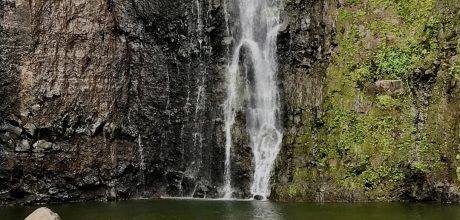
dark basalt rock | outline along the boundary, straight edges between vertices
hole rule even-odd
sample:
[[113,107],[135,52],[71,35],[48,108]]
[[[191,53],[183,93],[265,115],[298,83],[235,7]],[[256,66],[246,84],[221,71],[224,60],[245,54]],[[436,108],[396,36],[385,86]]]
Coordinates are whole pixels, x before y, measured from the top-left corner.
[[0,97],[0,192],[0,205],[32,203],[92,200],[105,200],[121,198],[169,196],[190,196],[198,182],[206,182],[206,197],[219,197],[218,188],[222,185],[224,152],[221,106],[225,97],[223,70],[226,64],[227,46],[223,43],[226,33],[224,12],[220,2],[199,0],[200,11],[195,1],[138,1],[48,1],[39,0],[26,4],[16,1],[0,1]]
[[195,188],[194,195],[193,193],[193,198],[213,198],[217,196],[218,195],[218,191],[217,188],[212,186],[207,183],[203,182],[200,182]]
[[263,196],[259,195],[255,195],[254,198],[254,200],[263,200],[266,198]]

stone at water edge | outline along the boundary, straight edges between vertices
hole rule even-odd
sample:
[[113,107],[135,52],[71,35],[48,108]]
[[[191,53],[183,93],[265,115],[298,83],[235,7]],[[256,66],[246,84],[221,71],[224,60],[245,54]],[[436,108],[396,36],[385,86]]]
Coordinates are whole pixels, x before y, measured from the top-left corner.
[[61,219],[58,214],[45,207],[42,207],[37,209],[24,219],[27,220],[61,220]]
[[266,198],[264,196],[260,195],[255,195],[254,198],[254,200],[263,200]]

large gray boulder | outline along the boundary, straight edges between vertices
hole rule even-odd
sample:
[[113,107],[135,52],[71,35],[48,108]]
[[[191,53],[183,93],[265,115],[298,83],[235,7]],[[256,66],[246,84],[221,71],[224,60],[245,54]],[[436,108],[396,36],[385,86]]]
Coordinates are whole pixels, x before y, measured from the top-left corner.
[[25,220],[59,220],[61,219],[58,214],[45,207],[42,207],[37,209],[27,217],[26,216]]

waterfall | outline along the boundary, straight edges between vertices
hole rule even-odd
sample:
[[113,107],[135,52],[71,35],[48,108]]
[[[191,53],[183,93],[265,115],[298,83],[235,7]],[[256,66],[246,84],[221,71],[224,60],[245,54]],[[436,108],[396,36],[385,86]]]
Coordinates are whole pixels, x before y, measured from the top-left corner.
[[[225,176],[224,189],[226,198],[231,197],[231,169],[232,129],[235,122],[238,101],[242,96],[238,90],[238,84],[247,83],[249,95],[246,110],[247,118],[246,124],[254,157],[253,160],[255,165],[251,189],[251,193],[266,198],[270,195],[270,178],[273,166],[280,149],[283,136],[280,119],[280,97],[277,82],[276,40],[280,25],[279,16],[279,0],[234,0],[238,9],[239,19],[236,23],[239,35],[236,40],[232,56],[227,71],[227,99],[224,104],[226,144]],[[243,62],[248,65],[247,69],[249,77],[249,82],[239,82],[239,72]],[[241,61],[240,54],[247,60]],[[246,53],[240,52],[244,48]]]
[[141,175],[141,183],[145,191],[145,175],[146,165],[144,161],[144,149],[141,140],[141,136],[142,135],[138,134],[138,152],[140,159],[139,157],[140,164],[139,164]]

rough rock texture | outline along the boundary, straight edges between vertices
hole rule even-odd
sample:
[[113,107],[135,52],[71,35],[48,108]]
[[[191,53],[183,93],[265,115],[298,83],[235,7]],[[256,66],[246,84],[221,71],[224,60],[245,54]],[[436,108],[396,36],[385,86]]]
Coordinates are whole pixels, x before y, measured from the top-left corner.
[[[316,75],[326,77],[315,87],[320,95],[307,95],[318,98],[318,102],[300,101],[305,106],[314,106],[310,114],[302,113],[293,114],[287,111],[286,144],[275,177],[277,183],[273,188],[273,198],[280,200],[337,201],[425,201],[458,202],[460,197],[459,138],[459,65],[460,41],[459,36],[460,0],[419,0],[395,1],[387,0],[377,1],[345,0],[338,1],[336,37],[335,49],[332,55],[332,61],[326,71],[313,71]],[[306,91],[286,93],[286,101],[297,101]],[[319,14],[312,17],[321,20]]]
[[[225,71],[232,42],[228,37],[224,0],[131,0],[61,0],[0,0],[0,205],[29,203],[120,199],[138,197],[178,196],[218,197],[223,181],[224,157],[224,143],[222,107],[225,97]],[[280,87],[283,95],[285,137],[273,179],[272,199],[283,200],[335,201],[459,201],[460,91],[458,85],[460,77],[459,0],[441,0],[374,1],[348,0],[283,0],[282,25],[278,42]],[[232,181],[236,197],[248,197],[253,168],[251,151],[244,123],[245,111],[239,111],[233,132],[235,148],[232,152]],[[229,27],[235,23],[230,12]]]
[[207,196],[217,196],[217,188],[223,180],[223,157],[221,105],[225,97],[222,71],[226,65],[225,24],[221,1],[127,1],[119,0],[101,1],[68,0],[62,1],[36,0],[0,0],[0,97],[0,204],[114,199],[147,196],[191,196],[198,185],[211,189]]
[[[284,199],[284,189],[293,184],[297,172],[309,169],[321,169],[313,161],[309,161],[308,156],[317,157],[320,146],[318,142],[318,128],[322,125],[320,108],[324,100],[324,87],[327,69],[329,65],[334,44],[335,34],[335,19],[337,6],[335,1],[321,1],[304,0],[300,1],[286,1],[283,16],[288,27],[279,35],[279,59],[281,83],[283,89],[285,112],[285,127],[283,145],[277,164],[272,192],[272,199]],[[314,189],[306,186],[304,190]],[[304,146],[308,146],[308,150]]]
[[45,207],[42,207],[37,209],[24,219],[27,220],[59,220],[61,219],[58,214],[53,212],[49,209]]
[[[0,45],[9,50],[1,50],[1,95],[5,98],[0,105],[0,200],[0,204],[119,199],[137,197],[174,196],[217,197],[223,180],[224,148],[222,105],[225,98],[225,70],[232,42],[228,40],[224,6],[225,1],[162,1],[125,1],[121,0],[97,1],[0,0],[1,32]],[[334,5],[326,1],[303,1],[283,1],[283,26],[279,41],[280,71],[280,85],[286,97],[286,126],[293,127],[292,134],[304,132],[304,124],[294,124],[304,112],[304,119],[311,118],[322,101],[322,89],[326,64],[330,56],[330,42],[333,37],[333,23]],[[238,113],[238,120],[233,132],[235,140],[232,156],[232,180],[236,197],[247,198],[253,172],[252,155],[244,123],[244,111]],[[282,161],[290,161],[292,150],[283,152]],[[233,9],[228,8],[230,29],[236,21],[232,19]],[[293,139],[288,137],[286,149],[292,149]]]

